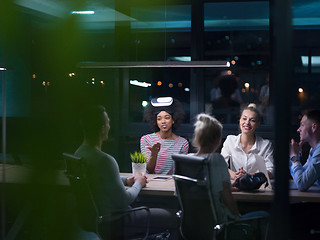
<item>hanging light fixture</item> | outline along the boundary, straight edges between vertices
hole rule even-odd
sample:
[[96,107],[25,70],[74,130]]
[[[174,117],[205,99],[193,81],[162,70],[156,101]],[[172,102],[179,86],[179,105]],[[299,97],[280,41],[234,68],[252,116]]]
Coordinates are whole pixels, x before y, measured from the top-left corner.
[[200,68],[198,67],[205,68],[229,68],[230,66],[230,62],[228,61],[191,61],[187,62],[177,61],[151,61],[146,62],[80,62],[78,65],[79,68],[89,68],[93,69],[106,68],[167,68],[171,67],[178,68],[193,68],[191,67]]

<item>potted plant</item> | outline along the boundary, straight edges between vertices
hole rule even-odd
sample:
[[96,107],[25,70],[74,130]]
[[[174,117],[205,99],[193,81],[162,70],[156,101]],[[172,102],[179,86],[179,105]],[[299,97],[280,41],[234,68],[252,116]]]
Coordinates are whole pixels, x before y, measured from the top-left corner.
[[132,170],[134,176],[137,173],[146,173],[146,162],[147,158],[145,154],[141,152],[137,152],[137,151],[135,152],[130,154],[130,156],[132,164]]

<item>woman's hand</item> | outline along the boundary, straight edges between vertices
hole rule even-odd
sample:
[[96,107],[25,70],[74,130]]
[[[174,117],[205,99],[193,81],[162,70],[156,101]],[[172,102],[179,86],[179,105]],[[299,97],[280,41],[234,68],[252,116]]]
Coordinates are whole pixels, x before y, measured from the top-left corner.
[[231,191],[233,192],[237,192],[241,190],[235,186],[236,180],[241,177],[245,175],[246,174],[246,170],[245,172],[241,166],[237,172],[233,172],[233,179],[231,179],[231,184],[232,186]]
[[232,192],[240,192],[240,189],[234,186],[232,186],[231,191]]
[[236,179],[232,179],[230,180],[231,182],[231,191],[233,192],[237,192],[241,190],[239,189],[235,186]]
[[151,154],[158,154],[159,150],[160,152],[161,144],[158,142],[156,143],[152,146],[147,146],[147,147],[151,152]]
[[245,175],[246,174],[246,170],[245,172],[242,167],[236,172],[235,172],[230,169],[228,169],[230,175],[230,179],[232,184],[233,185],[236,180],[241,177]]
[[158,154],[160,150],[161,146],[160,142],[156,143],[152,146],[147,146],[147,150],[148,148],[151,152],[150,158],[147,164],[147,170],[149,173],[153,173],[156,165]]
[[239,168],[240,169],[236,172],[235,173],[235,180],[245,175],[246,173],[247,172],[243,170],[243,167]]

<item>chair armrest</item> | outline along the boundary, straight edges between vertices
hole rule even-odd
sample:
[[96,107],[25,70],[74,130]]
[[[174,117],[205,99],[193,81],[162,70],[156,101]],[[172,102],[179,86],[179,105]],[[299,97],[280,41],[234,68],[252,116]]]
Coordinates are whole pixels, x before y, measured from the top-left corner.
[[[140,206],[142,207],[129,208],[131,209],[124,210],[120,210],[111,212],[109,215],[103,215],[98,217],[97,222],[97,226],[101,225],[104,221],[110,222],[118,220],[132,212],[142,211],[146,211],[147,213],[145,229],[146,229],[145,234],[146,235],[142,238],[146,240],[149,234],[150,220],[150,210],[149,208],[145,206]],[[99,229],[97,229],[98,234],[99,236]]]
[[197,179],[188,177],[186,176],[175,174],[174,174],[171,176],[175,179],[173,180],[180,181],[187,181],[197,183],[199,185],[206,185],[206,179],[204,180]]
[[136,211],[145,210],[150,213],[150,211],[148,207],[144,206],[139,206],[141,207],[129,208],[131,209],[121,210],[113,211],[112,210],[111,215],[118,214],[124,214]]
[[223,224],[219,224],[214,227],[215,230],[219,230],[223,228],[223,227],[227,227],[228,225],[240,223],[254,220],[265,219],[269,217],[270,216],[251,216],[253,217],[239,218],[235,220],[230,221],[222,223]]
[[[240,226],[248,228],[249,225],[251,230],[252,227],[249,223],[250,221],[267,219],[270,217],[267,215],[263,215],[265,216],[252,216],[243,218],[239,218],[232,221],[230,221],[214,226],[214,231],[217,231],[217,234],[221,234],[221,232],[224,232],[224,239],[228,239],[228,237],[227,236],[230,230],[227,229],[241,225]],[[266,234],[263,234],[265,240],[266,238],[268,231],[268,225],[267,223],[265,230],[262,231]],[[259,223],[260,229],[261,232],[261,223]]]
[[140,211],[143,210],[147,211],[147,218],[149,223],[150,213],[150,211],[148,207],[144,206],[140,206],[142,207],[137,207],[124,210],[119,210],[111,212],[109,215],[102,215],[98,217],[100,220],[105,219],[111,220],[109,221],[115,220],[124,216],[132,212]]

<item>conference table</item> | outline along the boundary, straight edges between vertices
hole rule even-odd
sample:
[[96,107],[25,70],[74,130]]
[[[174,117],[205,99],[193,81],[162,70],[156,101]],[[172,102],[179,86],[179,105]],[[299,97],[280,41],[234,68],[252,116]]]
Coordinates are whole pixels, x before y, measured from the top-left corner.
[[[50,191],[53,194],[60,192],[67,194],[71,192],[68,178],[66,176],[64,170],[38,171],[33,168],[19,165],[0,164],[0,193],[2,193],[3,189],[15,189],[19,192],[27,185],[31,185],[42,190]],[[175,184],[172,176],[162,175],[147,174],[149,181],[146,187],[142,189],[139,195],[138,204],[148,202],[152,204],[158,204],[162,207],[166,206],[163,204],[178,206],[178,202],[175,193]],[[241,205],[245,211],[260,209],[269,209],[273,202],[274,196],[274,191],[269,189],[261,189],[255,192],[232,192],[233,197],[237,202],[241,212]],[[315,187],[311,187],[308,191],[302,192],[296,189],[289,189],[289,199],[290,203],[320,203],[320,188]],[[6,235],[7,239],[15,239],[19,232],[28,215],[31,211],[31,208],[26,204],[19,214]],[[119,173],[123,176],[132,176],[132,173]],[[163,177],[167,177],[167,179],[163,179]]]
[[[25,166],[18,165],[0,164],[0,182],[10,184],[23,184],[32,182],[33,183],[50,186],[59,187],[63,189],[69,189],[69,181],[65,174],[64,170],[58,170],[42,173],[41,174],[33,169]],[[163,178],[164,175],[147,174],[149,181],[146,187],[141,190],[140,195],[145,196],[175,197],[175,184],[172,176],[164,176],[169,178],[167,179],[156,179],[159,178]],[[233,197],[240,202],[272,202],[274,198],[274,191],[270,189],[259,189],[258,191],[252,192],[232,192]],[[320,188],[315,187],[311,187],[308,191],[302,192],[297,189],[289,189],[289,198],[290,202],[315,202],[320,203]],[[132,173],[119,173],[123,176],[132,176]],[[38,178],[38,182],[34,180]]]
[[[173,179],[170,175],[168,180],[155,180],[154,178],[161,176],[161,175],[148,174],[149,183],[148,183],[146,188],[143,188],[140,194],[145,195],[170,196],[174,196],[175,192],[175,184]],[[233,197],[238,201],[253,202],[272,202],[274,197],[274,191],[271,189],[265,189],[261,188],[254,192],[242,192],[244,191],[236,192],[232,192]],[[308,191],[302,192],[297,189],[289,189],[289,198],[290,202],[320,202],[320,188],[315,187],[311,187]],[[120,173],[124,176],[128,176],[133,175],[130,173]]]
[[[31,185],[33,189],[39,189],[39,191],[46,191],[52,193],[46,196],[57,198],[60,193],[66,200],[71,192],[69,182],[64,170],[50,170],[44,171],[44,169],[38,170],[27,166],[4,164],[0,164],[0,195],[4,196],[4,193],[11,189],[21,194],[21,201],[24,202],[23,189],[30,189],[25,187]],[[138,205],[143,205],[151,207],[160,207],[178,209],[179,205],[175,192],[175,183],[172,176],[162,175],[147,174],[149,181],[146,187],[142,189],[135,203]],[[263,210],[270,211],[274,198],[274,191],[269,189],[261,189],[255,192],[232,192],[233,197],[237,201],[240,212],[247,212],[257,210]],[[11,240],[15,240],[21,231],[22,228],[27,221],[28,216],[32,215],[34,206],[26,201],[15,218],[15,219],[6,233],[6,239]],[[305,193],[293,188],[289,190],[289,199],[290,203],[320,203],[320,188],[312,187]],[[123,176],[132,176],[132,173],[119,173]],[[167,180],[162,178],[167,176]],[[48,209],[52,206],[48,204]],[[65,208],[60,211],[64,212]]]

